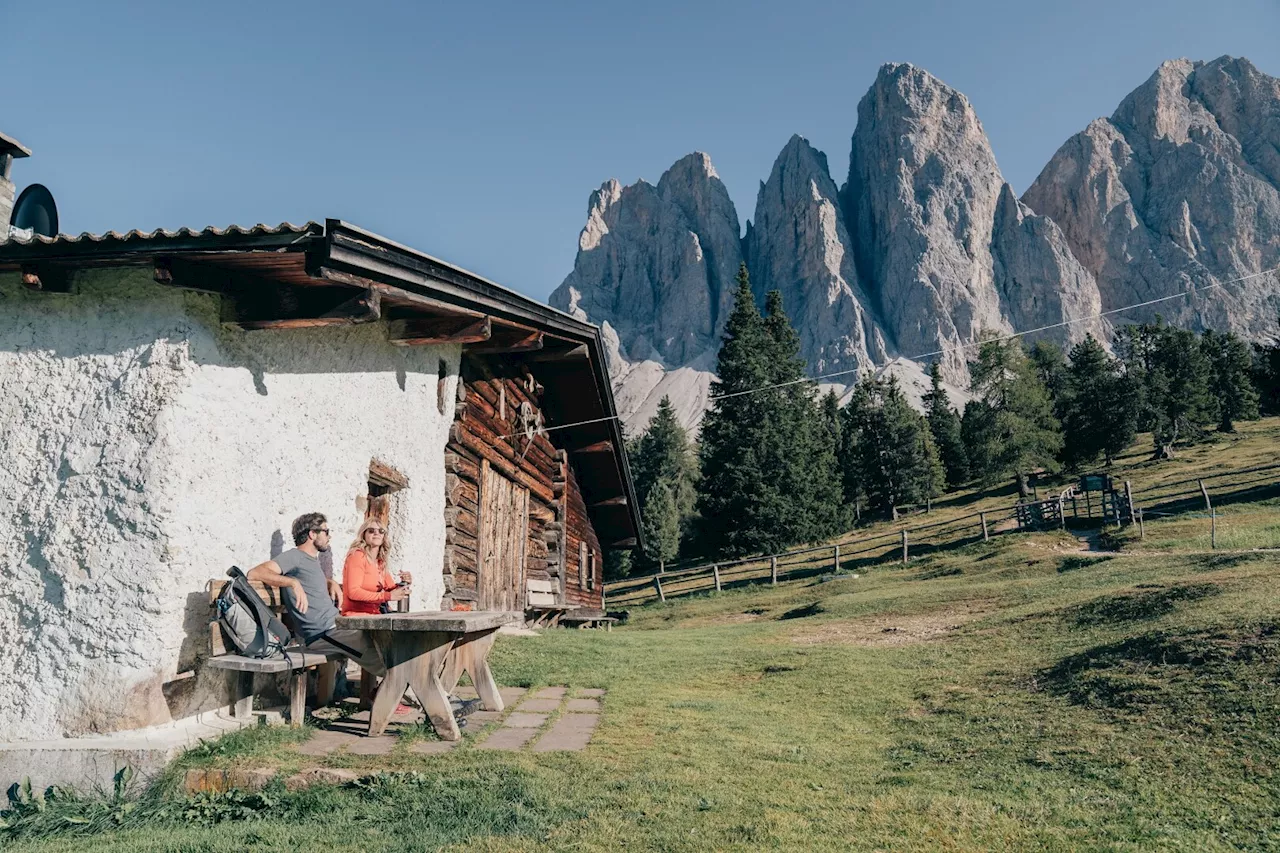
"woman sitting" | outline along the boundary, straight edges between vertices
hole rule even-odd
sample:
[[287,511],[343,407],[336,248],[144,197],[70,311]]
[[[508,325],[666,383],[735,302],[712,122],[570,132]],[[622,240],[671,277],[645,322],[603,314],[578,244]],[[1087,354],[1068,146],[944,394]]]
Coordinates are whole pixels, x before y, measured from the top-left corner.
[[[387,568],[387,555],[390,549],[386,528],[377,519],[368,519],[362,526],[345,559],[343,571],[343,598],[340,610],[342,615],[375,614],[386,612],[387,603],[408,598],[411,575],[407,572],[401,572],[401,583],[397,584]],[[361,679],[360,708],[365,710],[371,707],[376,677],[362,669]],[[397,714],[411,709],[402,704],[397,707]]]
[[401,583],[397,584],[387,568],[387,555],[390,549],[386,528],[377,519],[369,519],[362,526],[345,559],[343,570],[343,598],[340,610],[342,615],[377,614],[384,611],[383,606],[390,602],[403,600],[409,596],[410,573],[401,571]]

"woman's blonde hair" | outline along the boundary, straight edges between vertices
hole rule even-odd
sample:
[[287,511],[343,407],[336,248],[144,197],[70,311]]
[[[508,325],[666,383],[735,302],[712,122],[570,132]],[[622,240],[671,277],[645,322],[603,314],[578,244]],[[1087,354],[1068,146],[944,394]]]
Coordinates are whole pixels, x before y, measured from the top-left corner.
[[381,528],[384,532],[383,544],[377,549],[377,554],[370,556],[376,564],[385,564],[390,548],[390,537],[385,524],[375,518],[368,518],[361,526],[355,540],[351,545],[348,551],[362,550],[370,557],[365,541],[365,535],[367,530],[373,527]]

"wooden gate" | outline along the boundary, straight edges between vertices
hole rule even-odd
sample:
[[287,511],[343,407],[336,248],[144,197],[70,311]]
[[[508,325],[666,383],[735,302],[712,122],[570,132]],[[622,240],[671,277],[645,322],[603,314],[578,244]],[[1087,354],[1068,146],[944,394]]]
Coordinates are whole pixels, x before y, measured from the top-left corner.
[[480,558],[478,585],[478,605],[481,610],[522,611],[525,577],[525,555],[529,518],[529,492],[493,470],[486,459],[481,464],[481,485],[479,498],[478,551]]

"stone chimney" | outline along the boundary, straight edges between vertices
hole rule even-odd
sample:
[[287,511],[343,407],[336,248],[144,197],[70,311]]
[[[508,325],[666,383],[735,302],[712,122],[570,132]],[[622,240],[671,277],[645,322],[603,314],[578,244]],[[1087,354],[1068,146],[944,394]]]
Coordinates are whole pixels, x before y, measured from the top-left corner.
[[8,240],[12,210],[15,199],[15,186],[10,178],[13,159],[30,156],[30,150],[14,139],[0,132],[0,241]]

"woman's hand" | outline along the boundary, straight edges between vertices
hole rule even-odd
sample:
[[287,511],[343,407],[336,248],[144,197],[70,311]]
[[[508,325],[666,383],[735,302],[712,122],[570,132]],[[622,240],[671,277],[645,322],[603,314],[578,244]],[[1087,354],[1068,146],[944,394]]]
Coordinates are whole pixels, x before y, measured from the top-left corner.
[[398,586],[391,589],[388,594],[389,596],[389,601],[399,601],[408,598],[410,594],[409,588],[405,586]]
[[401,583],[407,585],[412,584],[412,574],[407,571],[401,571],[399,574]]

